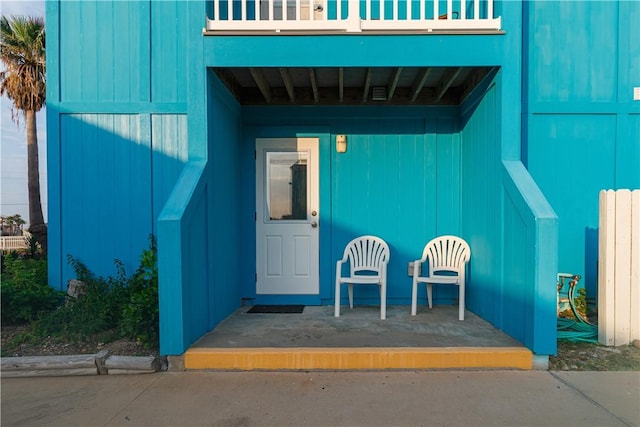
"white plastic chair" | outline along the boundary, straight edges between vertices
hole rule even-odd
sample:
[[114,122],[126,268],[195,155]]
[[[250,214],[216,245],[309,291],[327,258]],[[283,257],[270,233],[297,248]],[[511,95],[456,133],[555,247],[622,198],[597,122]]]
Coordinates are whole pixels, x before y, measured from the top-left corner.
[[[342,284],[348,284],[349,304],[353,309],[353,284],[377,285],[380,289],[381,307],[381,319],[386,319],[386,308],[387,266],[389,259],[389,248],[386,242],[380,238],[375,236],[366,235],[354,239],[347,244],[342,260],[337,261],[336,268],[335,297],[335,317],[340,317],[340,292]],[[350,263],[350,273],[349,277],[342,277],[342,264],[348,260]]]
[[[421,259],[414,261],[411,315],[415,316],[417,312],[417,292],[418,284],[423,283],[427,284],[427,293],[428,307],[432,309],[432,284],[440,284],[455,285],[459,287],[459,320],[464,320],[465,302],[465,275],[466,265],[471,255],[469,245],[461,238],[449,234],[432,239],[425,247]],[[428,259],[429,274],[421,275],[421,265]]]

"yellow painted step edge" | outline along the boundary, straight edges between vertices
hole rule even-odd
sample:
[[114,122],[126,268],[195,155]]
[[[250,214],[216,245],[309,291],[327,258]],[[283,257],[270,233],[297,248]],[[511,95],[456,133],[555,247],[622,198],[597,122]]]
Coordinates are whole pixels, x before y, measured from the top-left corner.
[[218,348],[191,348],[184,354],[185,369],[261,370],[347,370],[370,369],[435,369],[458,368],[509,368],[529,370],[533,367],[533,356],[529,349],[517,347],[481,347],[394,348]]

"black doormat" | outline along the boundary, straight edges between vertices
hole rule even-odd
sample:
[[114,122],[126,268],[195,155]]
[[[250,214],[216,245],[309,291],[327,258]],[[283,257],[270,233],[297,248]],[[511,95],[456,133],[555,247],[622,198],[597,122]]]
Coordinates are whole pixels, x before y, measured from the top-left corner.
[[305,305],[256,305],[247,311],[247,313],[258,314],[295,314],[302,313],[304,309]]

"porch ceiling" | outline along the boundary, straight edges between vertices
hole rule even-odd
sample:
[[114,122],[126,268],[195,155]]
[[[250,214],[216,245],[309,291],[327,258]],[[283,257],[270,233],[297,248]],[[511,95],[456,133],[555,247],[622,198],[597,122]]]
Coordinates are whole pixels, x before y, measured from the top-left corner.
[[490,71],[492,67],[328,67],[317,68],[296,67],[231,67],[227,68],[215,68],[215,72],[242,105],[459,105]]

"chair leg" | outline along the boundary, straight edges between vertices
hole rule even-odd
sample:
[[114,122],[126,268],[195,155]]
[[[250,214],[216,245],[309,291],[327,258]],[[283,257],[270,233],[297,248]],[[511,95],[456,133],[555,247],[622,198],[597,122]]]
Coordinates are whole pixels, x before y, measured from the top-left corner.
[[418,285],[416,281],[415,280],[413,281],[412,296],[411,315],[414,316],[417,314],[417,289]]
[[431,310],[432,306],[432,285],[431,283],[427,283],[426,288],[427,286],[427,294],[428,306]]
[[341,285],[339,279],[340,278],[336,278],[335,293],[335,299],[334,316],[339,318],[340,314],[340,289]]
[[465,287],[463,282],[459,287],[459,320],[462,321],[464,320],[465,308]]
[[384,284],[380,286],[381,304],[381,320],[385,320],[386,318],[386,287]]
[[349,283],[348,286],[349,304],[351,309],[353,309],[353,284]]

